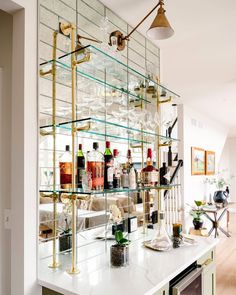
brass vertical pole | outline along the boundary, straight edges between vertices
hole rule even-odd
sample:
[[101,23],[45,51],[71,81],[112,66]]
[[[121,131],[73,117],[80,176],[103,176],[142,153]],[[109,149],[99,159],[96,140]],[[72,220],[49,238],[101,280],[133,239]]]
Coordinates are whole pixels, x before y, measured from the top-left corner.
[[[72,109],[72,129],[71,133],[72,137],[72,190],[75,190],[76,186],[76,181],[75,156],[76,150],[75,152],[76,130],[76,125],[74,121],[76,120],[76,56],[74,50],[75,52],[76,32],[76,28],[74,24],[71,24],[71,34],[70,32],[71,40],[71,51],[73,52],[71,55],[71,81]],[[76,231],[77,231],[76,225],[77,219],[77,196],[73,194],[72,199],[72,266],[70,270],[68,270],[68,273],[72,274],[76,274],[80,272],[79,271],[76,266],[77,262],[77,235]]]
[[58,268],[60,264],[57,262],[56,251],[57,226],[57,194],[55,193],[56,187],[56,59],[57,41],[58,31],[54,31],[53,36],[53,52],[52,73],[52,114],[53,136],[53,259],[52,264],[49,265],[50,268]]
[[[158,171],[160,171],[161,163],[161,155],[160,144],[161,144],[160,140],[160,136],[158,136],[157,137],[156,155],[156,164]],[[160,129],[161,121],[161,117],[160,100],[160,92],[158,87],[157,94],[157,112],[159,119],[159,123],[157,126],[157,134],[160,135],[161,130]],[[161,190],[157,190],[158,200],[158,224],[160,221],[160,212],[162,209],[162,203],[161,194]],[[157,80],[158,84],[160,83],[159,79]]]
[[[147,227],[146,226],[146,195],[144,190],[141,191],[143,206],[143,234],[147,233],[146,232]],[[141,167],[143,170],[144,166],[144,136],[143,132],[142,133],[141,138],[141,150],[142,158]],[[141,102],[141,110],[143,110],[143,99]],[[143,131],[143,125],[141,122],[141,132],[142,130]]]

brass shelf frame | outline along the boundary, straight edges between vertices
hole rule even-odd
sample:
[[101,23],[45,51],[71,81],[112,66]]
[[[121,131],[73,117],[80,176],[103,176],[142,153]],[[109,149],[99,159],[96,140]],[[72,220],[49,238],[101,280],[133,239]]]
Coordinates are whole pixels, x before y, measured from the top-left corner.
[[[57,129],[56,120],[56,90],[57,68],[56,64],[57,56],[56,52],[57,50],[57,44],[58,34],[60,33],[70,38],[71,44],[71,90],[72,112],[72,126],[71,130],[72,152],[72,190],[76,188],[76,182],[75,178],[76,174],[75,159],[76,149],[75,149],[77,131],[90,130],[90,123],[82,127],[76,127],[76,70],[77,66],[90,60],[90,54],[85,54],[84,58],[78,61],[76,58],[76,26],[71,23],[59,23],[59,31],[53,31],[53,44],[52,65],[52,69],[45,71],[40,70],[40,76],[52,75],[52,131],[48,132],[44,130],[40,130],[40,136],[53,136],[53,186],[52,193],[41,193],[45,196],[53,198],[53,249],[52,262],[49,267],[54,268],[58,268],[60,264],[57,259],[56,249],[57,229],[57,205],[60,193],[64,193],[64,198],[70,199],[72,203],[72,257],[71,268],[66,271],[70,274],[78,274],[79,270],[77,267],[77,238],[76,231],[77,209],[77,199],[86,200],[90,199],[92,194],[82,195],[80,193],[60,192],[56,191],[56,127]],[[146,233],[147,229],[146,215],[149,213],[146,206],[146,202],[150,196],[148,190],[143,189],[140,190],[143,203],[143,233]],[[161,148],[172,145],[171,139],[168,143],[161,143],[161,137],[157,135],[156,144],[156,164],[158,169],[160,169],[161,163]],[[161,99],[159,87],[157,88],[156,108],[158,115],[161,116],[161,104],[170,102],[173,98]],[[162,209],[163,202],[162,197],[162,190],[168,190],[173,187],[154,188],[153,189],[157,191],[158,215]],[[129,144],[133,148],[141,148],[142,168],[144,167],[144,141],[140,145]],[[141,101],[140,105],[136,106],[142,109],[144,108],[144,101]],[[157,134],[160,134],[160,125],[157,125]],[[141,124],[141,131],[143,131],[143,127]],[[159,85],[159,81],[157,78],[157,82]],[[145,135],[142,132],[142,137]]]

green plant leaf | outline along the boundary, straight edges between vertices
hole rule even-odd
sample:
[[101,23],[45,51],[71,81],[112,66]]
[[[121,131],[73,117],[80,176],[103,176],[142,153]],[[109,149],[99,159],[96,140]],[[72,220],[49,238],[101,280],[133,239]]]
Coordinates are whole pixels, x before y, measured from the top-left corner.
[[195,200],[194,203],[195,201],[196,206],[200,207],[203,203],[204,202]]
[[123,235],[122,231],[118,230],[115,232],[115,241],[116,239],[117,243],[120,243],[120,239],[121,241],[123,239]]
[[129,244],[130,241],[128,239],[122,238],[119,242],[119,244],[121,244],[125,245]]

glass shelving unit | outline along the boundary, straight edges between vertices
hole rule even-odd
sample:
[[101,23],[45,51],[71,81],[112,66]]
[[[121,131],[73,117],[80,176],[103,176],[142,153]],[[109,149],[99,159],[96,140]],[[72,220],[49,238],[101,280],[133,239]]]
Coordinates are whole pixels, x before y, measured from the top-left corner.
[[[110,88],[123,94],[129,95],[131,100],[143,101],[151,104],[153,96],[151,92],[150,94],[144,92],[145,88],[149,87],[150,91],[154,88],[159,89],[161,94],[165,97],[179,98],[179,95],[159,83],[149,76],[139,72],[112,56],[111,54],[104,52],[100,49],[92,45],[90,45],[72,52],[71,52],[60,57],[56,60],[52,60],[41,63],[40,67],[43,71],[47,71],[51,69],[53,63],[55,63],[57,68],[57,82],[71,86],[71,56],[74,52],[77,56],[77,60],[79,60],[86,54],[90,54],[90,59],[89,63],[82,63],[76,70],[76,74],[80,77],[85,77],[103,86]],[[83,79],[77,83],[83,83]]]
[[45,193],[51,193],[64,194],[62,193],[69,194],[88,195],[102,195],[120,193],[126,193],[137,192],[155,190],[168,190],[174,187],[179,186],[181,185],[179,184],[169,184],[171,185],[166,185],[146,186],[142,187],[133,189],[125,188],[118,188],[101,190],[97,190],[85,191],[82,189],[77,188],[73,189],[61,189],[59,184],[56,186],[55,190],[53,189],[49,186],[41,186],[40,191],[40,192]]
[[[125,151],[129,148],[138,150],[140,167],[144,167],[144,153],[149,146],[153,148],[157,160],[162,146],[169,146],[173,143],[178,143],[178,139],[161,134],[159,126],[161,122],[160,117],[154,115],[159,112],[159,104],[170,101],[179,97],[176,93],[162,85],[151,75],[144,72],[139,72],[118,59],[110,52],[106,52],[97,47],[90,45],[56,58],[56,42],[54,42],[54,52],[52,60],[43,62],[40,66],[41,78],[52,84],[52,94],[43,95],[47,102],[44,113],[46,117],[44,122],[40,127],[40,142],[43,151],[40,155],[40,161],[45,162],[41,167],[47,174],[47,169],[54,172],[52,184],[40,183],[40,198],[52,198],[52,206],[46,214],[47,218],[42,223],[53,224],[53,236],[49,238],[53,252],[53,260],[52,267],[57,269],[58,265],[57,259],[60,255],[61,262],[65,260],[61,252],[57,250],[58,244],[58,232],[57,225],[61,220],[62,209],[61,196],[65,199],[72,201],[72,210],[71,219],[73,236],[72,256],[72,273],[77,273],[76,262],[76,253],[78,248],[92,247],[94,242],[98,243],[97,235],[99,228],[104,228],[106,234],[111,227],[109,220],[110,211],[109,204],[115,202],[117,196],[127,196],[123,219],[127,219],[131,215],[136,214],[139,226],[146,230],[154,197],[160,201],[160,195],[166,191],[181,186],[177,183],[168,185],[144,186],[133,189],[122,188],[97,191],[86,191],[76,188],[76,182],[72,188],[66,189],[61,188],[58,175],[59,171],[59,158],[65,145],[72,139],[72,153],[74,158],[78,142],[86,143],[92,140],[104,143],[107,139]],[[77,201],[94,200],[103,202],[104,207],[95,214],[91,209],[81,210],[77,210]],[[138,194],[140,199],[136,213],[130,212],[133,200],[133,194]],[[67,97],[56,91],[58,87],[70,89]],[[136,238],[143,237],[140,233],[132,235]],[[54,32],[54,41],[56,40],[58,32]],[[156,160],[156,165],[160,168],[160,163]],[[98,226],[88,222],[98,222]],[[44,258],[50,258],[45,253]],[[47,154],[46,159],[41,159]],[[79,235],[82,230],[84,235]],[[75,172],[75,160],[73,163]]]

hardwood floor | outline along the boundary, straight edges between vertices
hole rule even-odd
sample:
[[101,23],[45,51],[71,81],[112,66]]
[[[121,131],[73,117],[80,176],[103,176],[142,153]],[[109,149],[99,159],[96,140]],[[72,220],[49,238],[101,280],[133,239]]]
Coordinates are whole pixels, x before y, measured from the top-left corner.
[[216,262],[217,266],[216,271],[216,275],[217,295],[236,295],[236,213],[230,213],[230,221],[229,230],[232,238],[228,238],[221,234],[220,235],[220,241],[217,247],[216,252]]

